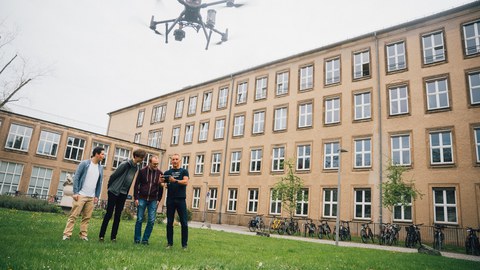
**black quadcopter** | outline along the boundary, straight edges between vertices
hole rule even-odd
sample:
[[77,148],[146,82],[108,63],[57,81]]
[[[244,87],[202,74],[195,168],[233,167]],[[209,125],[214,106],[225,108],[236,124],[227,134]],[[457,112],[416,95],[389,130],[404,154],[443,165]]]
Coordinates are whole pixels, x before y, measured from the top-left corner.
[[176,41],[182,41],[185,36],[185,32],[182,28],[189,27],[193,28],[198,32],[201,28],[205,35],[207,42],[205,50],[209,50],[208,49],[213,31],[221,36],[221,41],[217,44],[220,44],[228,40],[228,29],[224,32],[215,29],[215,21],[216,11],[212,9],[207,10],[207,20],[204,22],[200,13],[201,9],[211,6],[226,3],[226,7],[239,7],[244,4],[235,4],[233,0],[225,0],[202,4],[202,0],[177,0],[180,4],[184,5],[185,8],[178,18],[174,19],[159,21],[154,21],[154,16],[151,17],[150,28],[157,34],[162,35],[156,28],[158,24],[165,24],[165,43],[168,43],[168,35],[178,23],[178,28],[172,31]]

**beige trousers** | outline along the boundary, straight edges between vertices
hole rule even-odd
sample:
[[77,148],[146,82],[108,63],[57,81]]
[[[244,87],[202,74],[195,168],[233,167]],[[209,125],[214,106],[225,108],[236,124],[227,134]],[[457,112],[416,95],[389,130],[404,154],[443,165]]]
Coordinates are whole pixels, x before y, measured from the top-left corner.
[[65,236],[71,237],[77,217],[78,217],[81,213],[82,217],[79,236],[82,237],[87,237],[88,225],[92,215],[94,207],[94,198],[81,195],[80,194],[77,201],[73,200],[73,203],[71,211],[67,221],[65,229],[63,233],[64,237]]

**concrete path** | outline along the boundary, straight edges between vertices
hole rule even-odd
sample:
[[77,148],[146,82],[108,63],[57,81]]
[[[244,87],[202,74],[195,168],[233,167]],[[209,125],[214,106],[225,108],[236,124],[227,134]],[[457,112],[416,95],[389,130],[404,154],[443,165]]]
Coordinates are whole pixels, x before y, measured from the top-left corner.
[[[203,228],[232,233],[247,235],[256,235],[256,233],[249,231],[247,227],[233,225],[219,224],[206,224],[199,222],[192,221],[189,224],[190,227],[197,228]],[[416,249],[408,248],[396,246],[389,246],[374,244],[367,244],[352,242],[344,242],[339,241],[339,246],[346,247],[368,248],[371,249],[384,250],[397,252],[412,253],[416,253],[419,251]],[[272,234],[270,234],[270,237],[288,239],[316,243],[335,245],[335,241],[295,236]],[[442,256],[452,258],[480,262],[480,256],[476,256],[464,254],[448,252],[441,252]]]

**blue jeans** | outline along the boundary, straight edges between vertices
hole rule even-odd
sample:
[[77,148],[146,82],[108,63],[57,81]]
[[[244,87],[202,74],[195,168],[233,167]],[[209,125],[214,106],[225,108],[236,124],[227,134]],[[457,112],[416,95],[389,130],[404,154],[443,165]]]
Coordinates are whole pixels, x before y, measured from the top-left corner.
[[175,211],[177,211],[180,218],[181,228],[181,237],[182,247],[186,247],[188,242],[188,220],[186,203],[185,198],[167,198],[167,204],[166,202],[167,210],[167,224],[166,228],[167,234],[167,241],[169,246],[173,246],[173,227]]
[[145,209],[147,208],[148,214],[147,225],[143,235],[142,242],[148,242],[155,223],[157,206],[157,200],[149,201],[142,199],[138,199],[137,216],[137,220],[135,226],[134,242],[139,242],[141,237],[142,223],[143,222]]

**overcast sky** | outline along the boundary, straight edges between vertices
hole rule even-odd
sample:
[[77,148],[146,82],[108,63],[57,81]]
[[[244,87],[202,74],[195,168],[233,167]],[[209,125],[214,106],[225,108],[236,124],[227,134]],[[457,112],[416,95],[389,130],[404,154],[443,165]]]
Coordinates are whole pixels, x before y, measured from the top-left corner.
[[[220,30],[229,29],[229,41],[219,46],[211,45],[209,50],[205,50],[205,38],[202,32],[197,34],[192,28],[186,29],[186,38],[178,43],[171,35],[169,44],[164,44],[164,38],[153,33],[148,27],[152,14],[158,20],[176,18],[184,7],[175,0],[0,0],[0,34],[10,31],[17,32],[15,40],[0,50],[0,67],[17,52],[27,61],[32,70],[47,70],[48,74],[26,86],[16,97],[21,97],[20,101],[9,106],[11,111],[99,133],[106,133],[109,112],[170,92],[281,58],[423,17],[471,2],[466,0],[405,0],[401,1],[381,0],[339,0],[331,1],[309,0],[236,0],[236,3],[246,3],[240,8],[227,8],[222,5],[216,7],[217,12],[216,25]],[[220,36],[212,36],[212,43],[219,41]],[[201,13],[206,17],[206,10]],[[158,30],[165,30],[160,25]]]

